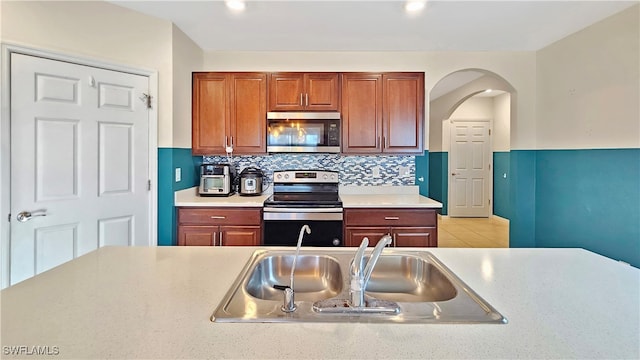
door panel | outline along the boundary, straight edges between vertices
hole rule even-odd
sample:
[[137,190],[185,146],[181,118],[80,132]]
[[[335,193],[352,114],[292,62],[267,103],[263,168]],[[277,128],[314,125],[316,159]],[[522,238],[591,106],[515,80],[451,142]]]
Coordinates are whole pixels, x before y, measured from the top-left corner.
[[345,246],[358,247],[364,238],[367,237],[369,241],[369,246],[375,246],[381,238],[385,235],[390,234],[391,230],[387,227],[347,227],[345,230]]
[[488,217],[491,213],[490,197],[491,179],[491,157],[489,137],[489,122],[475,121],[456,121],[451,125],[450,184],[450,200],[449,215],[453,217]]
[[132,124],[124,124],[98,123],[99,139],[98,147],[99,157],[99,190],[100,196],[111,195],[123,193],[132,193],[132,188],[134,175],[133,172],[133,143],[132,134],[133,128]]
[[[149,81],[147,77],[25,55],[11,54],[11,169],[10,284],[14,284],[45,270],[104,245],[149,245],[149,193],[147,186],[149,175],[149,111],[139,97],[148,92]],[[33,216],[25,222],[18,221],[18,213],[31,212]]]
[[229,84],[229,79],[226,74],[212,73],[198,73],[193,75],[192,114],[193,120],[192,135],[192,151],[194,155],[204,155],[218,153],[225,153],[226,141],[225,135],[228,134],[229,122],[229,101],[227,96]]
[[341,114],[343,119],[342,152],[347,153],[377,153],[381,152],[382,132],[382,76],[378,74],[342,74],[342,101]]
[[337,73],[310,73],[305,75],[305,110],[324,111],[337,111],[339,107],[339,77]]
[[70,200],[78,198],[79,155],[78,120],[35,118],[35,174],[36,202],[59,200]]
[[303,110],[303,97],[304,83],[303,74],[299,73],[271,73],[269,81],[269,111],[286,111]]
[[383,152],[396,153],[422,153],[422,148],[424,113],[423,103],[424,95],[424,77],[422,73],[410,74],[397,73],[399,74],[383,74],[383,91],[384,95],[383,130],[384,137]]
[[220,240],[220,245],[225,246],[256,246],[260,245],[261,226],[221,226],[220,231],[221,235]]
[[266,103],[267,79],[265,73],[232,74],[231,122],[232,129],[231,134],[234,147],[234,152],[241,154],[246,153],[262,153],[266,152]]

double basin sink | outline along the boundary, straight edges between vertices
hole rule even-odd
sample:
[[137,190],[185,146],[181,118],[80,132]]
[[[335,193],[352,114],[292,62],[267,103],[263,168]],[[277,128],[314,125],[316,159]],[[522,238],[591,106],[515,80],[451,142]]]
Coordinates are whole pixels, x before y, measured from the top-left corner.
[[365,290],[365,297],[371,306],[370,311],[352,311],[349,305],[350,265],[355,251],[340,251],[302,250],[298,256],[294,274],[294,291],[296,311],[286,313],[282,309],[284,293],[273,285],[289,285],[292,265],[295,255],[295,251],[277,250],[256,250],[210,319],[216,322],[381,322],[404,323],[507,323],[506,319],[430,253],[385,249],[375,266]]

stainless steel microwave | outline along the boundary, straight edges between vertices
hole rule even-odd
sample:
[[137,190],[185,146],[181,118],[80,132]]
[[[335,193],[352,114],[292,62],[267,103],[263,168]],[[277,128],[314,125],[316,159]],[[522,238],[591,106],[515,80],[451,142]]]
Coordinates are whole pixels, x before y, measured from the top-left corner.
[[268,131],[267,134],[267,152],[272,153],[340,153],[340,112],[267,112],[267,118]]

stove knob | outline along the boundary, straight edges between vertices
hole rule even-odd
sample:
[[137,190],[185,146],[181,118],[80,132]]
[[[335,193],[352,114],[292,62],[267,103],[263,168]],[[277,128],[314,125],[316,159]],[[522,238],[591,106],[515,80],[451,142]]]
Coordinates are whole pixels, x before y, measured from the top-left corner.
[[324,174],[323,177],[324,180],[327,180],[328,179],[328,175],[326,174]]
[[336,175],[334,174],[332,174],[331,177],[332,180],[335,180],[336,179]]
[[289,174],[285,174],[284,177],[285,179],[289,179]]
[[283,178],[282,177],[282,174],[277,174],[276,178],[279,179]]

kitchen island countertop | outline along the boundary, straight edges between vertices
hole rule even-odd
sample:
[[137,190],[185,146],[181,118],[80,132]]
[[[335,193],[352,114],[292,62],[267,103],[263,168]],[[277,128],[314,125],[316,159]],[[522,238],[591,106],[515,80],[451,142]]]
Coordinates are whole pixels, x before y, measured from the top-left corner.
[[313,323],[212,323],[209,318],[255,249],[246,247],[104,247],[4,290],[0,292],[3,358],[10,358],[13,350],[24,347],[23,356],[38,346],[59,353],[46,358],[251,358],[301,359],[306,358],[475,358],[640,358],[640,269],[579,249],[428,249],[440,260],[509,320],[508,324],[423,324]]

